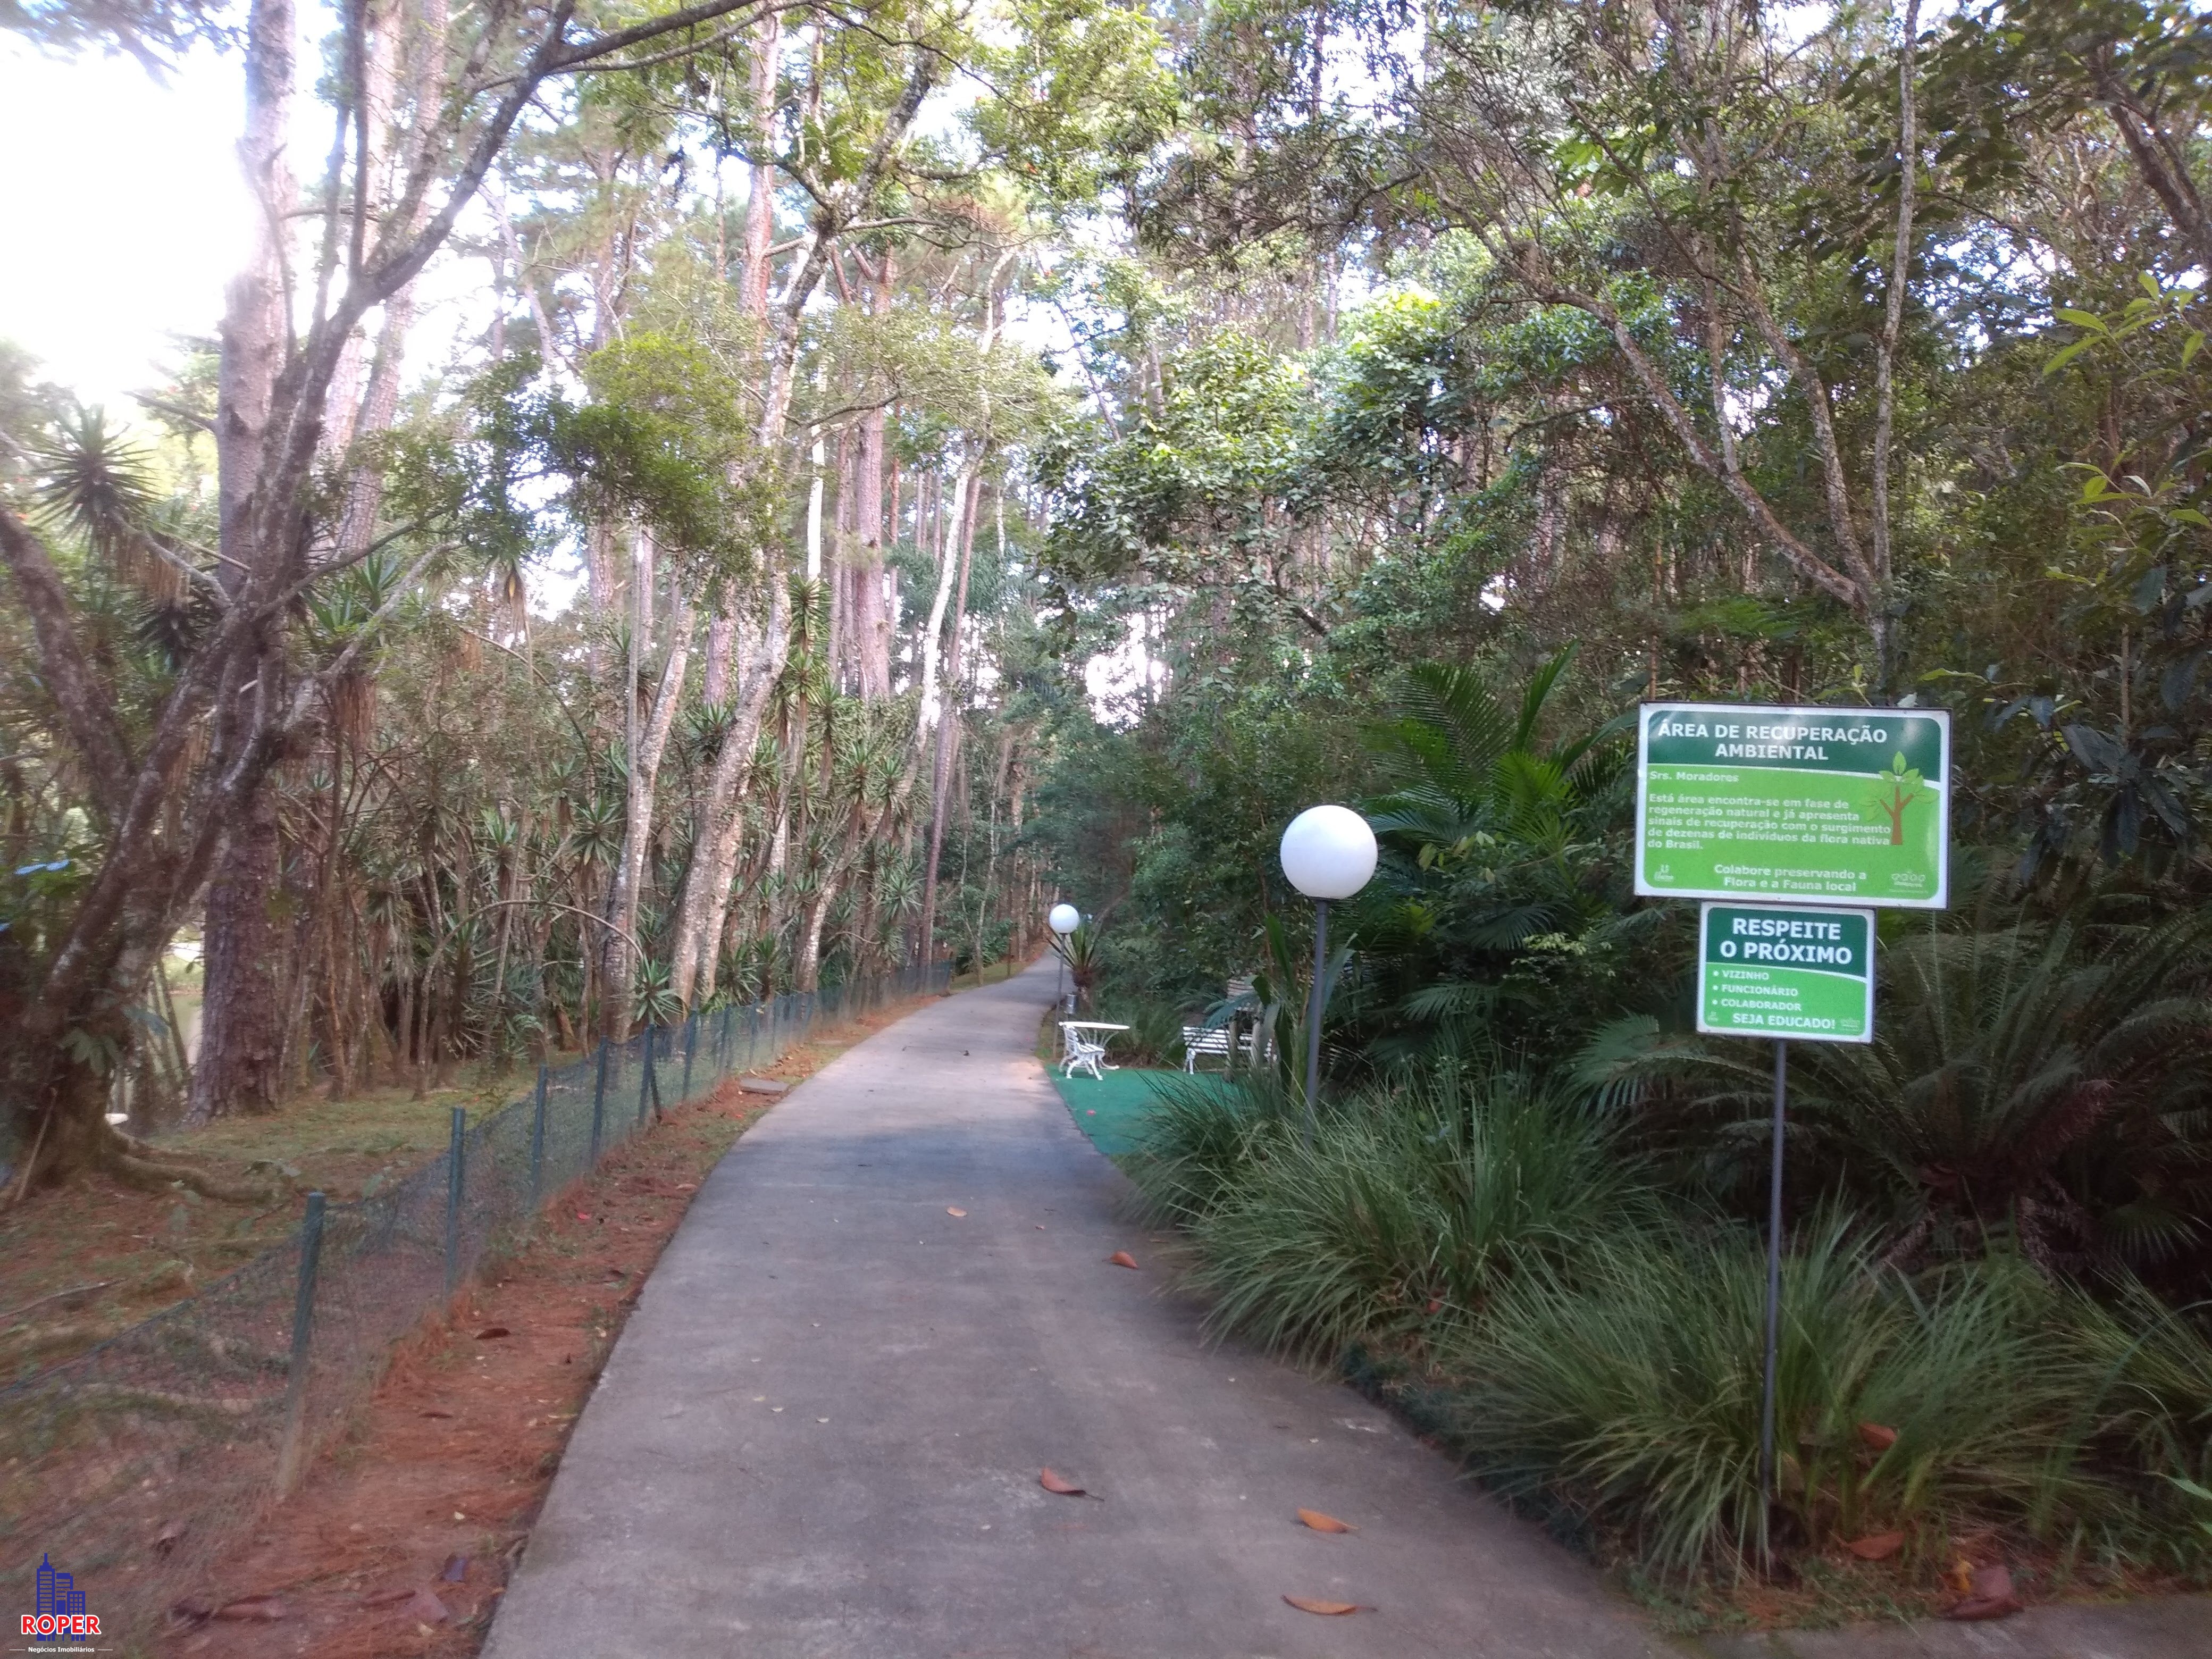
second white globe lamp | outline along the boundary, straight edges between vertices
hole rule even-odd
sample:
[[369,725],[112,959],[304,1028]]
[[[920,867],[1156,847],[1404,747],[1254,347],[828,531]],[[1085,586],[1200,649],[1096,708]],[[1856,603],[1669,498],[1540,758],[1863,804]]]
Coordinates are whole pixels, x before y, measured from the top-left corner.
[[1285,874],[1301,893],[1316,900],[1315,957],[1310,1008],[1305,1098],[1305,1136],[1310,1142],[1316,1117],[1321,1030],[1323,1016],[1328,902],[1353,896],[1370,880],[1377,862],[1377,844],[1370,826],[1358,813],[1339,805],[1321,805],[1301,812],[1285,830],[1279,851]]

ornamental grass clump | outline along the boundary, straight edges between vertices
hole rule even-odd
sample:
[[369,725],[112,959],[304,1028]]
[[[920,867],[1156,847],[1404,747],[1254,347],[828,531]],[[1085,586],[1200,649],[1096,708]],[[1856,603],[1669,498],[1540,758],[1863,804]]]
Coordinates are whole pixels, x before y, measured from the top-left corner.
[[2017,1263],[1984,1262],[1911,1285],[1887,1270],[1841,1215],[1803,1229],[1784,1263],[1778,1389],[1778,1502],[1769,1525],[1758,1485],[1765,1264],[1760,1242],[1747,1228],[1649,1231],[1601,1237],[1568,1260],[1538,1261],[1504,1279],[1454,1355],[1449,1431],[1492,1483],[1510,1492],[1569,1503],[1655,1575],[1680,1579],[1759,1571],[1774,1549],[1823,1548],[1889,1531],[1905,1532],[1909,1552],[1965,1519],[2017,1523],[2051,1535],[2120,1522],[2125,1494],[2074,1451],[2091,1383],[2064,1297]]
[[1224,1204],[1259,1155],[1261,1143],[1273,1144],[1279,1128],[1295,1124],[1303,1108],[1273,1071],[1248,1071],[1231,1079],[1206,1075],[1171,1077],[1155,1085],[1156,1101],[1141,1147],[1127,1166],[1152,1212],[1161,1219],[1188,1226]]
[[[1510,1073],[1471,1085],[1449,1074],[1390,1093],[1358,1098],[1325,1115],[1309,1144],[1295,1112],[1269,1100],[1245,1105],[1233,1161],[1206,1163],[1211,1200],[1186,1215],[1199,1255],[1192,1282],[1214,1302],[1214,1322],[1274,1349],[1326,1360],[1357,1344],[1393,1344],[1432,1323],[1470,1317],[1510,1263],[1563,1255],[1579,1239],[1649,1205],[1633,1163],[1619,1155],[1597,1117]],[[1180,1194],[1195,1192],[1190,1172],[1200,1161],[1188,1153],[1172,1167]],[[1175,1129],[1194,1151],[1194,1125]],[[1201,1143],[1226,1151],[1227,1139]]]

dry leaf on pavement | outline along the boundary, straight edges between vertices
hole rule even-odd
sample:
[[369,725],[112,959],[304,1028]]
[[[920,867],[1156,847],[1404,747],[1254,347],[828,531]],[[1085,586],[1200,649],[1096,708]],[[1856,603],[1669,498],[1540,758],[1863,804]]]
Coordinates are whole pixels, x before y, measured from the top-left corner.
[[1330,1616],[1347,1615],[1361,1610],[1357,1604],[1285,1595],[1283,1598],[1290,1606],[1310,1613]]
[[1304,1525],[1315,1531],[1329,1534],[1347,1534],[1357,1530],[1356,1527],[1322,1512],[1299,1507],[1297,1512],[1297,1517]]
[[1139,1265],[1134,1257],[1127,1250],[1117,1250],[1108,1260],[1110,1265],[1115,1265],[1132,1269],[1137,1269]]
[[1085,1488],[1066,1480],[1047,1467],[1041,1471],[1040,1484],[1046,1491],[1057,1494],[1080,1497],[1087,1495]]

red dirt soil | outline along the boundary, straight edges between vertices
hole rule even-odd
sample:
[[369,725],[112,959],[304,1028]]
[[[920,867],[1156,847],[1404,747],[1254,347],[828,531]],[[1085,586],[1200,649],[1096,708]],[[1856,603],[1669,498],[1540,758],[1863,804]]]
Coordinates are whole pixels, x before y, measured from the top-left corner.
[[[554,1200],[519,1254],[487,1267],[487,1280],[463,1290],[451,1310],[401,1345],[377,1391],[342,1442],[319,1457],[300,1492],[274,1512],[267,1528],[219,1575],[220,1601],[178,1610],[158,1651],[197,1659],[268,1659],[312,1653],[318,1659],[459,1659],[478,1650],[580,1409],[643,1282],[707,1172],[773,1099],[741,1091],[736,1079],[612,1152],[597,1172]],[[918,1005],[919,998],[890,1006],[796,1049],[763,1074],[794,1081]]]

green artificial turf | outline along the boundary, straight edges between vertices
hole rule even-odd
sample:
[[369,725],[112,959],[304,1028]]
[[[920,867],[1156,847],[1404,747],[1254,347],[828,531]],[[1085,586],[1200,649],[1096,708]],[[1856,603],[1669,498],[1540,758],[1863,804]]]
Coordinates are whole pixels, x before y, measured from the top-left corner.
[[1056,1063],[1049,1068],[1052,1079],[1076,1122],[1103,1154],[1117,1158],[1135,1152],[1143,1136],[1145,1121],[1155,1102],[1154,1083],[1182,1075],[1180,1072],[1130,1067],[1107,1071],[1100,1080],[1081,1073],[1072,1078],[1064,1077]]

